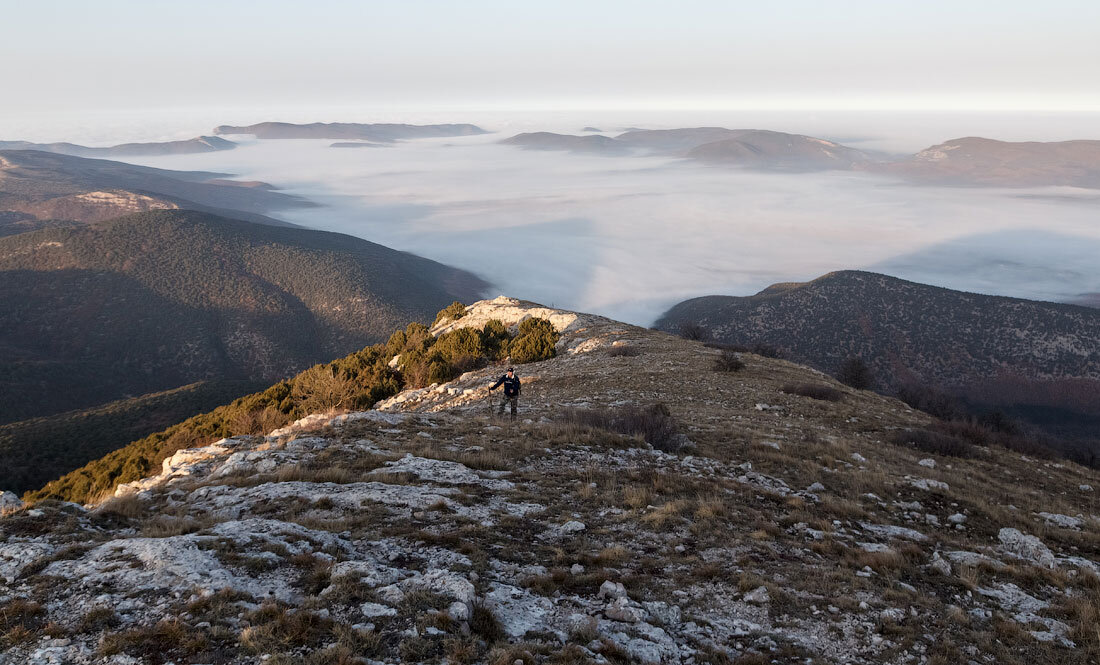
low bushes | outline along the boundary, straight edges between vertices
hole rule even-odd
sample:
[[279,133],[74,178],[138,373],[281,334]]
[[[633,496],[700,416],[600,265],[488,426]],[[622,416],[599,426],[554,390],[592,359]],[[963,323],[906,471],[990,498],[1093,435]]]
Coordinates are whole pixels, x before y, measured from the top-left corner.
[[635,347],[628,344],[619,344],[617,345],[613,345],[608,352],[609,357],[635,357],[640,355],[640,351]]
[[976,418],[961,418],[956,420],[940,421],[925,429],[895,433],[891,438],[891,443],[910,446],[924,452],[963,458],[974,457],[977,453],[977,448],[997,447],[1029,456],[1047,459],[1057,458],[1057,452],[1036,435],[1019,432],[1013,428],[999,430]]
[[853,388],[860,390],[865,390],[871,388],[874,382],[870,367],[859,357],[854,356],[845,360],[840,366],[837,372],[836,377],[840,382]]
[[[434,338],[428,327],[416,322],[393,334],[385,344],[372,345],[338,360],[311,367],[296,376],[134,442],[25,495],[25,499],[32,502],[51,498],[83,503],[112,491],[117,485],[149,476],[160,468],[162,461],[178,450],[205,445],[224,437],[265,433],[314,412],[366,409],[403,389],[448,381],[468,371],[509,357],[517,364],[554,357],[558,334],[548,320],[531,317],[520,324],[517,336],[513,340],[501,321],[491,320],[480,329],[460,328]],[[389,366],[393,357],[399,357],[397,368]],[[444,312],[458,313],[454,304]]]
[[969,458],[974,456],[974,447],[965,441],[954,436],[925,429],[894,432],[889,439],[893,444],[912,447],[923,452],[940,455],[962,458]]
[[517,336],[510,343],[509,354],[513,362],[523,364],[553,358],[556,354],[556,344],[560,336],[548,320],[539,318],[527,318],[520,323]]
[[452,302],[452,304],[438,312],[433,323],[433,326],[443,321],[449,320],[454,321],[463,317],[466,313],[466,306],[459,301]]
[[604,430],[628,436],[637,436],[655,448],[667,452],[675,452],[681,449],[687,440],[679,431],[679,427],[666,405],[657,403],[646,407],[626,406],[616,409],[596,410],[592,409],[567,411],[558,421],[577,426]]
[[721,351],[719,355],[715,360],[713,366],[713,370],[721,372],[737,372],[745,368],[745,364],[741,358],[740,353],[727,349]]
[[705,328],[696,323],[684,323],[680,325],[678,333],[680,337],[688,340],[697,341],[705,341],[709,336]]
[[807,397],[819,400],[836,402],[843,399],[843,392],[829,386],[818,384],[805,383],[803,384],[786,384],[781,388],[781,392]]

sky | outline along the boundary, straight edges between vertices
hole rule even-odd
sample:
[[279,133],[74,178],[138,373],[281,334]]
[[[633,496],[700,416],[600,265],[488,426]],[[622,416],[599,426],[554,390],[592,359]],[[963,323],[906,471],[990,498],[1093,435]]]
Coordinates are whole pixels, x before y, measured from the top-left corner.
[[1100,38],[1100,3],[1093,0],[1014,1],[788,0],[741,2],[716,0],[515,2],[499,0],[359,2],[211,1],[85,0],[0,0],[4,29],[0,47],[0,77],[6,114],[207,107],[277,109],[292,105],[365,106],[377,111],[464,109],[708,109],[735,108],[1053,110],[1100,111]]

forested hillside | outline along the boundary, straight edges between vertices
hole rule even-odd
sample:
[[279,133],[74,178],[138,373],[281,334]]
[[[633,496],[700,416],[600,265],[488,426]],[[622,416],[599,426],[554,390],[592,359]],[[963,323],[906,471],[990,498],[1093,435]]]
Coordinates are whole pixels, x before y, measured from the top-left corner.
[[486,285],[472,274],[342,234],[254,224],[191,211],[153,211],[88,225],[49,228],[0,239],[0,424],[91,407],[201,381],[233,380],[274,382],[310,366],[382,340],[409,321],[430,321],[435,312],[452,301],[475,299]]

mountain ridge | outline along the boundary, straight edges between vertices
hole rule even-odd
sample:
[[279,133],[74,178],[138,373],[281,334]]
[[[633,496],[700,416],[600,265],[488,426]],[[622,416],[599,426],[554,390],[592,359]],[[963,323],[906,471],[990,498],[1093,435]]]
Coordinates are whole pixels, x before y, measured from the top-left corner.
[[1100,188],[1100,141],[1092,140],[1010,142],[978,137],[953,139],[904,157],[862,151],[836,142],[804,135],[760,129],[727,129],[720,126],[655,130],[632,129],[612,137],[600,135],[573,135],[536,132],[519,134],[500,142],[527,148],[617,155],[632,151],[644,154],[676,156],[702,163],[765,170],[800,172],[831,170],[851,170],[899,178],[926,185],[1027,188],[1054,186]]
[[0,141],[0,150],[32,150],[84,157],[158,156],[162,155],[191,154],[230,150],[237,147],[237,143],[215,136],[200,136],[191,139],[160,142],[125,143],[107,147],[91,147],[66,142],[38,143],[23,141]]
[[[849,388],[804,366],[745,353],[736,371],[716,371],[724,352],[653,330],[502,297],[453,312],[432,327],[439,334],[540,317],[559,334],[555,358],[520,366],[522,421],[512,424],[489,417],[484,389],[502,368],[493,364],[434,386],[401,392],[367,410],[315,413],[260,436],[235,436],[176,451],[143,477],[86,506],[41,499],[29,506],[5,494],[0,569],[18,603],[6,609],[25,629],[2,655],[10,659],[107,662],[116,657],[232,663],[303,660],[356,662],[458,660],[469,663],[595,663],[806,662],[902,665],[928,659],[1024,664],[1049,660],[1085,665],[1100,645],[1094,632],[1100,569],[1100,526],[1095,491],[1100,475],[1074,464],[1036,460],[996,446],[931,450],[927,442],[936,421],[890,398]],[[831,402],[795,392],[804,382],[834,389],[840,396]],[[631,430],[640,412],[661,426]]]
[[473,124],[452,124],[418,125],[390,123],[328,123],[318,122],[303,124],[280,122],[263,122],[245,126],[221,125],[214,129],[214,135],[233,134],[250,134],[260,139],[365,139],[386,143],[404,139],[436,137],[464,136],[488,133]]
[[274,226],[296,226],[266,215],[281,210],[317,205],[302,198],[275,191],[266,183],[241,182],[225,179],[231,174],[199,171],[174,171],[134,165],[116,161],[88,158],[29,150],[0,150],[0,211],[6,211],[16,231],[48,225],[56,220],[86,222],[104,221],[124,214],[161,209],[189,209]]
[[428,319],[449,302],[478,296],[486,283],[468,273],[344,234],[254,224],[191,211],[154,211],[71,228],[52,228],[0,238],[0,269],[5,278],[0,285],[0,342],[7,351],[3,422],[85,407],[129,395],[147,393],[207,379],[277,378],[383,338],[407,320]]

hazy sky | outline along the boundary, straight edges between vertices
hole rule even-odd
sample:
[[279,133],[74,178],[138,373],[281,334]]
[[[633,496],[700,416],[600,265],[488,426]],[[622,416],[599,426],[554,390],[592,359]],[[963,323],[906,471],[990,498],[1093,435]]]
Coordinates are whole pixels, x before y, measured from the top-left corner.
[[348,2],[96,0],[0,0],[0,72],[5,112],[183,107],[271,107],[352,104],[378,109],[641,108],[858,108],[1100,109],[1100,3],[1095,0],[966,0],[909,2],[897,0],[650,1],[440,1]]

